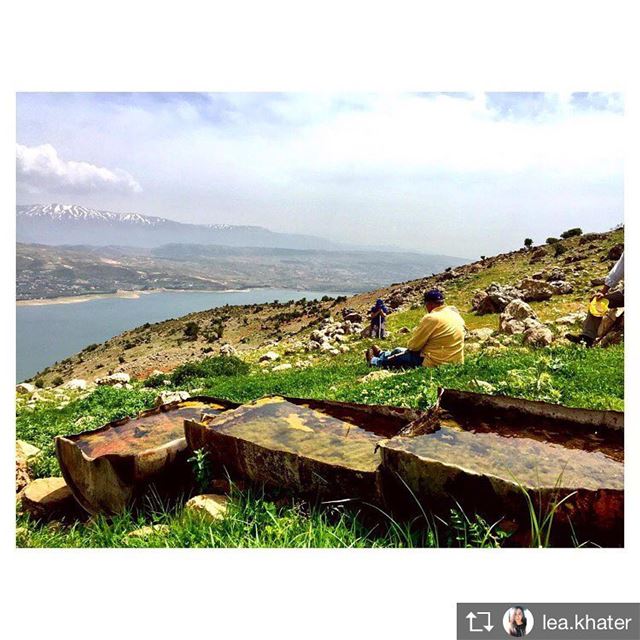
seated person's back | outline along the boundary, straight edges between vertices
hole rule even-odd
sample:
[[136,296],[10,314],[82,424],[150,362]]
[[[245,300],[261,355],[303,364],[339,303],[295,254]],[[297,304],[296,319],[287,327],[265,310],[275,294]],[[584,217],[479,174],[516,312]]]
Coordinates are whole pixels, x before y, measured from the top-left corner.
[[420,323],[413,332],[407,346],[409,350],[419,352],[423,358],[423,366],[435,366],[447,363],[464,363],[464,346],[465,324],[463,319],[455,307],[446,305],[444,303],[433,309],[423,317]]

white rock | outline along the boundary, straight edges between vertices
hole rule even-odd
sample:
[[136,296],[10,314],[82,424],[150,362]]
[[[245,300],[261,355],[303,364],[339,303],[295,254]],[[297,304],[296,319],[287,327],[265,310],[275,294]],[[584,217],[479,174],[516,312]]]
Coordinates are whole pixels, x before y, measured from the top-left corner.
[[31,394],[35,392],[36,388],[33,384],[24,382],[16,385],[16,392],[20,394]]
[[273,351],[268,351],[259,358],[259,362],[268,362],[277,360],[280,358],[279,354]]
[[86,390],[87,386],[87,381],[83,379],[72,379],[63,385],[63,389],[72,390]]
[[213,521],[223,519],[227,511],[228,499],[225,495],[211,494],[201,494],[190,499],[185,505],[185,510],[202,516]]
[[223,356],[227,357],[236,356],[237,354],[237,350],[230,344],[225,344],[220,347],[220,354]]
[[26,461],[30,460],[36,456],[41,453],[41,449],[23,440],[16,440],[16,458],[22,459]]
[[156,397],[154,402],[155,406],[159,406],[165,404],[187,400],[191,395],[186,391],[165,391],[167,392],[162,392]]
[[288,363],[284,363],[274,367],[272,370],[274,372],[280,371],[287,370],[292,368],[292,364]]
[[130,375],[126,373],[122,372],[118,372],[107,376],[101,377],[95,379],[95,383],[98,385],[104,385],[111,386],[122,385],[130,382]]

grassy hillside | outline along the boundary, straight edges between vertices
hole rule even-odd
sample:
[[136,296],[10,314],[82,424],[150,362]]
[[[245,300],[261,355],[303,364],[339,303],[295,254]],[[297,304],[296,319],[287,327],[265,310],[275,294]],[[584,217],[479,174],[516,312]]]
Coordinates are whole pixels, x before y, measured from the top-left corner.
[[[53,449],[52,436],[82,431],[149,406],[159,389],[179,389],[241,401],[253,400],[269,393],[425,408],[433,402],[438,385],[557,402],[570,406],[622,410],[624,406],[624,344],[604,348],[586,349],[569,344],[561,337],[571,326],[552,324],[557,318],[585,308],[595,279],[604,277],[612,263],[607,257],[611,247],[624,241],[620,229],[592,239],[573,238],[562,243],[567,251],[556,257],[551,246],[543,257],[536,249],[505,254],[438,275],[342,300],[213,310],[130,331],[45,372],[40,383],[47,384],[55,377],[87,377],[118,369],[138,376],[129,389],[99,388],[83,394],[55,389],[41,390],[39,401],[18,400],[17,436],[44,449],[32,467],[34,476],[58,475],[59,471]],[[146,509],[111,520],[97,519],[66,527],[41,525],[19,516],[19,546],[501,546],[507,535],[484,521],[479,514],[464,514],[454,508],[448,521],[425,520],[399,524],[384,516],[354,512],[345,506],[328,509],[235,490],[229,517],[214,526],[190,517],[177,506],[150,504]],[[306,349],[307,339],[328,314],[338,318],[343,307],[365,311],[377,297],[401,298],[402,303],[387,321],[392,335],[386,342],[395,346],[407,343],[405,328],[414,327],[423,313],[419,301],[423,289],[436,285],[446,290],[448,301],[460,309],[469,329],[498,329],[498,314],[477,315],[470,309],[474,293],[494,282],[512,284],[539,271],[560,267],[574,287],[573,293],[530,304],[557,336],[550,347],[536,349],[523,346],[521,337],[496,334],[481,342],[470,338],[465,365],[391,373],[373,371],[364,363],[363,352],[372,341],[348,334],[332,353]],[[228,357],[213,376],[207,358],[217,355],[223,342],[238,349],[238,357],[249,365],[248,373],[236,374]],[[168,525],[168,530],[143,540],[126,538],[127,532],[149,523]],[[224,325],[223,339],[209,340],[201,332],[221,321]],[[189,321],[200,327],[195,341],[184,338]],[[259,361],[268,350],[280,356],[273,362]],[[115,355],[124,353],[126,362],[118,363]],[[149,376],[155,368],[166,373]]]

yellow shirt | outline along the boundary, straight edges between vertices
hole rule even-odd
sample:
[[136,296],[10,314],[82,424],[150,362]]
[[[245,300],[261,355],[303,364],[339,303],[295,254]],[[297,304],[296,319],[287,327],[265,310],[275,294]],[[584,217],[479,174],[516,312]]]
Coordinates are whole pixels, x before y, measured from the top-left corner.
[[423,357],[423,366],[433,367],[445,363],[464,363],[464,346],[465,324],[463,319],[454,307],[444,305],[433,310],[425,315],[418,326],[414,329],[407,346],[410,351],[419,351]]

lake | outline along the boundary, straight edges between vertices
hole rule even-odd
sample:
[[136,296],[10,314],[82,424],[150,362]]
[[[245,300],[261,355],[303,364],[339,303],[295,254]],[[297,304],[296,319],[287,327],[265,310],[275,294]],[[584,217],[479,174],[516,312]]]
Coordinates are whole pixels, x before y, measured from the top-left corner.
[[41,370],[80,351],[89,344],[102,342],[125,331],[148,322],[153,323],[228,304],[237,305],[304,299],[319,299],[325,296],[351,295],[347,292],[299,291],[283,289],[253,289],[244,291],[204,292],[200,291],[174,292],[165,291],[141,294],[139,298],[126,298],[112,297],[91,299],[83,302],[61,303],[16,307],[16,373],[18,382],[31,377]]

